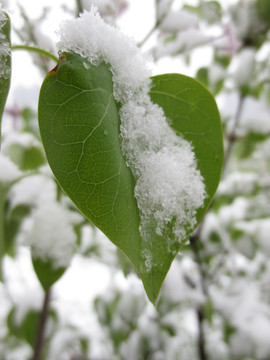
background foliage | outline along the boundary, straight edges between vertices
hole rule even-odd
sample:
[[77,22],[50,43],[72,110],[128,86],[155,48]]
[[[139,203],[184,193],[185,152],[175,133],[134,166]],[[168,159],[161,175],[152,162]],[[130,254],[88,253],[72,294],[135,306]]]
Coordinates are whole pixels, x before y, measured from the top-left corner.
[[[212,206],[201,225],[191,237],[190,242],[177,257],[163,286],[156,308],[149,304],[138,279],[125,257],[111,246],[99,231],[82,217],[59,189],[48,167],[37,128],[37,102],[27,101],[27,91],[36,99],[39,89],[13,89],[4,113],[0,168],[1,189],[5,189],[0,198],[0,228],[4,229],[5,253],[3,260],[3,280],[0,287],[1,299],[0,322],[0,359],[31,359],[37,352],[37,338],[41,331],[40,314],[46,319],[46,328],[42,355],[44,359],[143,359],[160,360],[165,359],[266,360],[270,358],[270,287],[269,237],[270,223],[270,111],[269,36],[270,20],[268,0],[230,1],[187,1],[168,1],[156,1],[154,26],[140,43],[143,51],[149,51],[155,59],[157,72],[166,64],[165,72],[175,71],[196,76],[216,97],[222,117],[225,146],[225,162],[223,178]],[[71,266],[45,297],[33,271],[29,247],[32,243],[34,224],[40,224],[39,218],[60,237],[64,229],[55,227],[53,212],[57,207],[58,214],[63,212],[67,228],[77,239]],[[12,8],[13,2],[4,4],[18,21],[12,22],[12,43],[37,46],[56,55],[54,43],[43,28],[51,14],[60,12],[64,16],[76,16],[84,7],[89,9],[89,2],[79,1],[59,7],[55,5],[40,12],[40,19],[28,13],[22,4]],[[120,23],[128,12],[129,1],[98,1],[102,16],[110,23]],[[43,77],[55,64],[47,57],[32,52],[34,65],[29,61],[29,67],[38,68]],[[17,54],[14,47],[14,77]],[[46,231],[38,227],[41,235]],[[76,286],[82,283],[83,291]],[[104,278],[102,287],[98,283]]]

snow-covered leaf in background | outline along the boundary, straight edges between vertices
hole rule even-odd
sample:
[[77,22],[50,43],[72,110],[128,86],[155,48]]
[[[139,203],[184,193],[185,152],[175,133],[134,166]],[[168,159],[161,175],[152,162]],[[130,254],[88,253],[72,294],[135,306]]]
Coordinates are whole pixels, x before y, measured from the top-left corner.
[[14,163],[6,156],[0,153],[0,217],[1,221],[0,232],[0,280],[2,277],[2,259],[5,253],[7,244],[7,240],[5,236],[6,215],[7,203],[7,195],[13,182],[17,180],[23,174]]
[[48,290],[62,275],[69,265],[75,251],[76,235],[71,224],[72,220],[74,220],[71,212],[56,202],[45,201],[39,205],[39,206],[33,213],[33,222],[26,240],[32,249],[32,259],[34,268],[38,278],[45,291]]
[[185,10],[175,11],[170,10],[166,15],[163,21],[161,22],[160,26],[160,30],[163,32],[175,33],[183,31],[193,27],[197,27],[198,23],[198,19],[197,16]]
[[210,24],[218,23],[220,20],[222,16],[222,8],[220,2],[213,0],[215,1],[203,1],[199,3],[199,4],[195,6],[187,4],[184,4],[183,9],[195,14],[202,19]]
[[32,261],[33,263],[33,267],[38,278],[40,283],[45,291],[48,291],[54,283],[58,281],[64,273],[66,271],[66,267],[62,267],[57,269],[53,268],[52,263],[49,261],[44,261],[38,258],[33,258]]
[[162,43],[155,49],[154,54],[158,59],[164,56],[174,56],[179,54],[182,52],[188,51],[198,46],[201,46],[206,44],[213,38],[206,35],[199,29],[194,27],[190,27],[178,33],[171,37],[171,40],[167,37],[164,38],[164,43]]

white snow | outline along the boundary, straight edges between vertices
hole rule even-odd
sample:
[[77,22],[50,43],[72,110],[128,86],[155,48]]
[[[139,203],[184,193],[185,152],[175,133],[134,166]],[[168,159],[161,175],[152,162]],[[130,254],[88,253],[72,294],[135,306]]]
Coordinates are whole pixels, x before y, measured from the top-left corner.
[[30,251],[25,247],[19,247],[18,250],[17,256],[14,258],[7,256],[4,259],[4,274],[6,281],[7,291],[11,298],[12,304],[16,310],[14,314],[14,323],[19,326],[27,315],[29,311],[41,311],[43,296],[43,291],[33,270]]
[[269,355],[270,349],[269,337],[270,329],[270,325],[269,321],[270,315],[269,307],[262,301],[260,292],[258,288],[253,282],[247,284],[247,279],[239,280],[236,279],[235,281],[231,280],[231,282],[227,289],[226,288],[223,294],[219,289],[211,289],[211,297],[214,302],[216,309],[222,313],[226,318],[230,319],[231,323],[237,330],[232,340],[231,346],[233,351],[239,356],[250,353],[249,345],[251,345],[256,359],[264,359]]
[[10,68],[7,64],[7,58],[10,54],[10,47],[9,43],[6,38],[6,36],[2,33],[2,29],[6,23],[7,21],[7,16],[3,10],[0,3],[0,77],[2,77],[6,79],[9,78],[10,74]]
[[18,145],[23,148],[27,149],[33,147],[40,148],[41,150],[41,145],[37,138],[32,134],[27,132],[18,133],[14,132],[10,132],[5,138],[2,144],[2,153],[4,154],[8,154],[12,152],[11,149],[13,145]]
[[167,14],[171,9],[173,4],[173,0],[157,0],[155,6],[156,4],[156,16],[158,20],[160,20],[166,16]]
[[248,96],[245,100],[245,105],[242,112],[240,119],[241,130],[246,134],[250,132],[260,134],[270,134],[270,123],[269,118],[270,108],[268,103],[266,99],[255,99],[254,97]]
[[80,223],[82,220],[82,216],[76,212],[69,210],[70,202],[66,201],[56,202],[57,192],[57,187],[55,182],[50,173],[27,176],[21,180],[12,187],[9,193],[10,205],[10,209],[14,208],[22,204],[30,206],[32,210],[31,215],[23,222],[22,227],[18,241],[24,245],[31,246],[33,257],[41,259],[45,261],[50,261],[55,268],[66,267],[68,266],[74,253],[76,240],[76,235],[73,229],[73,225]]
[[270,219],[266,218],[267,219],[258,219],[247,221],[240,221],[235,224],[236,228],[243,231],[247,234],[249,234],[253,236],[257,241],[264,254],[270,255],[270,240],[269,236],[270,232]]
[[231,55],[229,56],[234,56],[237,51],[240,47],[242,42],[238,39],[237,30],[234,25],[235,24],[229,23],[225,25],[224,29],[225,31],[224,36],[220,37],[217,38],[214,43],[220,54]]
[[235,57],[231,65],[231,75],[235,83],[240,87],[249,84],[251,80],[251,76],[253,72],[254,68],[255,60],[255,50],[252,48],[245,48],[238,54]]
[[235,171],[229,175],[221,181],[218,190],[218,194],[223,195],[233,196],[238,195],[248,194],[252,193],[255,189],[258,181],[258,176],[256,173],[252,172],[245,172]]
[[202,291],[198,270],[196,265],[191,258],[183,258],[181,262],[179,261],[174,261],[168,273],[163,286],[164,286],[163,295],[170,300],[174,304],[187,302],[192,303],[194,307],[198,306],[204,302],[205,298]]
[[157,222],[156,234],[162,235],[166,226],[175,217],[177,218],[174,228],[174,233],[179,241],[185,237],[186,232],[185,225],[193,226],[195,222],[195,210],[202,205],[204,198],[204,187],[200,173],[196,169],[194,155],[189,143],[176,135],[170,128],[164,118],[162,109],[138,96],[136,100],[132,99],[121,108],[121,130],[123,138],[122,149],[130,166],[137,181],[135,188],[135,196],[142,214],[141,230],[143,237],[147,239],[147,227],[153,220]]
[[219,213],[219,217],[223,224],[228,226],[231,222],[244,219],[247,213],[248,209],[249,203],[248,199],[242,196],[238,196],[240,197],[236,197],[232,203],[233,204],[223,206],[220,210]]
[[11,208],[15,207],[22,204],[33,206],[37,206],[44,201],[53,201],[56,196],[56,184],[54,180],[50,177],[44,176],[40,174],[29,176],[24,178],[13,186],[10,191],[10,204]]
[[75,248],[76,238],[73,228],[70,223],[70,212],[57,202],[45,202],[40,204],[37,210],[35,210],[33,217],[33,224],[27,236],[27,242],[32,248],[32,254],[34,258],[38,258],[45,261],[50,261],[55,269],[68,266],[73,256]]
[[150,69],[145,65],[149,65],[147,61],[133,42],[132,40],[125,36],[117,29],[112,27],[104,22],[94,6],[90,12],[85,11],[78,19],[64,21],[60,25],[60,39],[58,46],[60,51],[69,51],[74,52],[89,60],[93,65],[97,65],[103,61],[111,65],[111,70],[113,74],[114,86],[114,95],[117,101],[125,102],[127,98],[131,98],[136,91],[142,91],[144,87],[148,90],[150,83],[149,77],[151,74]]
[[226,71],[224,67],[218,64],[213,63],[211,67],[209,69],[209,80],[210,84],[214,84],[222,80],[226,77]]
[[94,6],[97,7],[99,12],[103,18],[106,17],[116,15],[124,8],[127,4],[125,0],[82,0],[82,8],[89,11],[93,5]]
[[184,10],[179,10],[181,11],[169,11],[169,12],[162,22],[160,26],[160,30],[167,32],[177,32],[185,30],[198,25],[198,20],[197,16],[188,11]]
[[58,359],[65,360],[70,359],[70,353],[73,359],[78,358],[82,358],[82,349],[81,340],[86,339],[86,334],[78,328],[70,327],[66,326],[57,330],[55,334],[52,338],[50,344],[49,350],[47,356],[46,355],[47,360],[53,360]]
[[127,336],[127,340],[121,344],[119,353],[120,353],[121,358],[125,358],[131,360],[137,360],[138,358],[138,353],[140,353],[141,345],[141,335],[137,329],[135,332],[134,330],[128,338]]
[[[121,121],[121,129],[122,151],[130,168],[136,180],[135,195],[141,215],[141,232],[144,240],[147,240],[147,224],[156,222],[156,232],[160,235],[165,235],[167,225],[175,218],[174,233],[177,241],[185,240],[186,228],[194,226],[196,210],[204,204],[205,192],[202,176],[197,169],[191,144],[175,134],[168,124],[162,109],[152,103],[148,94],[151,84],[149,78],[151,74],[149,61],[141,53],[132,40],[123,35],[120,31],[106,24],[100,17],[96,8],[92,8],[90,12],[85,12],[77,19],[64,22],[60,27],[60,41],[58,45],[60,50],[74,52],[89,60],[94,66],[103,61],[110,65],[114,84],[114,98],[122,104],[120,113]],[[146,260],[150,265],[150,260],[148,256]]]
[[8,157],[1,153],[0,154],[0,183],[5,183],[12,182],[17,179],[22,175],[22,173],[18,168]]
[[200,31],[202,30],[192,27],[177,33],[177,34],[175,39],[167,42],[158,46],[155,52],[155,55],[158,59],[164,56],[175,55],[190,50],[197,46],[201,46],[207,44],[213,38],[204,34]]

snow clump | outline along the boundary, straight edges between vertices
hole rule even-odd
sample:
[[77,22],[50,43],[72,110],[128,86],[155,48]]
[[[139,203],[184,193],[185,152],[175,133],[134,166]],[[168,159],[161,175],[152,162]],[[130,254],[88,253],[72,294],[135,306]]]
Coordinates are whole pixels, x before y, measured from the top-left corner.
[[92,7],[90,12],[85,11],[79,18],[63,22],[60,27],[60,40],[58,45],[60,51],[74,52],[89,60],[93,65],[97,66],[103,61],[109,65],[112,73],[114,86],[114,99],[122,104],[120,112],[121,124],[120,133],[122,151],[136,181],[135,194],[141,218],[140,230],[143,239],[148,242],[150,237],[147,228],[155,226],[157,234],[166,238],[166,231],[173,222],[173,232],[177,242],[184,241],[188,230],[196,224],[196,210],[203,205],[206,194],[202,176],[197,168],[196,160],[190,143],[177,134],[171,129],[162,109],[151,101],[149,94],[151,86],[151,79],[150,62],[140,51],[132,40],[124,35],[117,29],[105,23],[101,18],[96,8]]
[[26,243],[32,247],[32,252],[33,258],[38,258],[45,262],[50,262],[55,269],[68,267],[74,254],[76,240],[76,236],[71,223],[72,222],[71,213],[57,202],[47,201],[48,202],[41,203],[35,211],[33,215],[33,222],[27,237]]
[[17,166],[17,165],[12,162],[8,157],[3,154],[0,153],[0,184],[5,184],[10,183],[18,179],[22,174],[22,173]]

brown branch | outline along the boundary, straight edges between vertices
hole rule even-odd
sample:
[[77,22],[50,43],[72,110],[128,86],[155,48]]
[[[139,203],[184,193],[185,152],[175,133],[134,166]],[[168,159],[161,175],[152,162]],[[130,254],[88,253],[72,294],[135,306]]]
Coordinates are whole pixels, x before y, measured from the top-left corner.
[[44,336],[49,310],[49,304],[51,292],[50,288],[49,290],[46,291],[44,298],[42,310],[40,316],[39,323],[37,331],[37,335],[35,344],[33,357],[32,360],[40,360],[41,358],[42,349],[44,340]]
[[204,314],[201,306],[196,310],[199,327],[199,334],[198,345],[198,349],[199,359],[202,360],[208,360],[208,357],[205,346],[205,336],[203,326],[204,318]]

